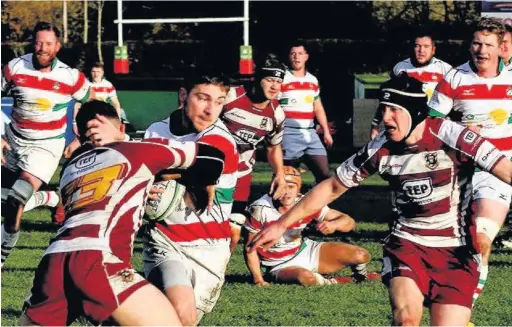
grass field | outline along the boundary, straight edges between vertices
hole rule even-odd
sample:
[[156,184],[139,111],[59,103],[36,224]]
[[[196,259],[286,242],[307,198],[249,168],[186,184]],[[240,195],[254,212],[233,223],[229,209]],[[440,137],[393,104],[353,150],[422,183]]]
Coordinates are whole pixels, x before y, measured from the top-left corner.
[[[359,325],[389,325],[391,321],[389,302],[386,288],[379,282],[367,282],[356,285],[348,284],[323,287],[307,287],[273,284],[267,288],[257,288],[252,284],[252,280],[243,260],[241,244],[229,263],[226,278],[226,282],[214,311],[203,318],[201,325],[302,325],[306,326]],[[21,306],[30,289],[35,269],[43,252],[56,229],[50,223],[49,211],[45,209],[37,209],[26,214],[22,226],[23,231],[17,246],[7,262],[1,277],[2,285],[1,291],[2,325],[15,325],[20,314]],[[355,243],[369,250],[373,256],[369,269],[380,272],[381,267],[382,247],[380,241],[386,234],[387,227],[386,218],[390,211],[389,195],[385,183],[378,178],[370,178],[360,187],[350,191],[332,205],[332,207],[351,214],[358,223],[357,230],[349,235],[335,235],[331,237],[323,237],[313,233],[309,235],[313,239],[336,240]],[[490,280],[476,307],[472,321],[477,325],[512,325],[512,250],[495,250],[490,267]],[[263,194],[268,187],[270,175],[267,165],[258,164],[255,170],[253,188],[253,198]],[[141,243],[137,239],[134,261],[136,267],[141,270]],[[307,173],[304,182],[306,189],[312,181],[312,175]],[[426,312],[421,324],[428,324],[428,316]],[[86,321],[80,320],[75,325],[86,325]],[[339,274],[350,274],[347,269]]]

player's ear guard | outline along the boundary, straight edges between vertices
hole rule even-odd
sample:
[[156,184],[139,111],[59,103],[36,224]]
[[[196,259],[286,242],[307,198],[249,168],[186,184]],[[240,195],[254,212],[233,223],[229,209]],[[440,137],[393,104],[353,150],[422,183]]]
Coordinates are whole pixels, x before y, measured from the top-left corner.
[[222,151],[212,146],[198,142],[198,149],[195,161],[189,168],[182,172],[182,176],[179,182],[188,187],[188,186],[199,187],[209,185],[214,185],[217,181],[222,173],[224,168],[225,155]]

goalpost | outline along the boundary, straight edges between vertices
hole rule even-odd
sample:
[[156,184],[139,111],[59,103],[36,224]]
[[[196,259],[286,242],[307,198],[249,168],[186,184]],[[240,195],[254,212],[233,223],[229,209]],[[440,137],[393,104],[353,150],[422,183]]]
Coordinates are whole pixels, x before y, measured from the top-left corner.
[[232,22],[243,22],[243,44],[240,48],[240,61],[239,66],[240,74],[249,75],[253,73],[252,47],[249,44],[249,0],[243,0],[243,16],[239,17],[222,17],[200,18],[167,18],[145,19],[123,19],[122,10],[123,0],[117,0],[117,19],[113,21],[118,25],[118,45],[115,49],[114,70],[116,74],[129,74],[129,64],[127,48],[123,43],[123,24],[174,23],[174,24],[185,23],[209,23]]

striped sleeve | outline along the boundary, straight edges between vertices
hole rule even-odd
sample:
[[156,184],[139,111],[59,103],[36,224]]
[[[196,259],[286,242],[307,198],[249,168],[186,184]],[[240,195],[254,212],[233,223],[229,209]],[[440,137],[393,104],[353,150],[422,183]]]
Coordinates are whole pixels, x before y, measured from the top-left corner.
[[144,146],[144,159],[152,172],[152,173],[156,173],[164,169],[175,169],[173,168],[185,169],[191,166],[195,160],[197,152],[197,146],[195,142],[191,141],[185,142],[181,142],[160,138],[151,138],[149,139],[145,139],[140,144]]
[[380,134],[356,153],[340,165],[336,170],[336,174],[340,182],[347,188],[355,187],[359,185],[364,179],[378,171],[379,159],[378,153],[382,146],[387,140],[385,134]]
[[276,103],[274,114],[274,128],[272,132],[267,134],[266,142],[273,146],[281,144],[282,142],[284,130],[284,126],[285,114],[283,108],[279,104],[277,100],[274,100]]
[[249,232],[255,234],[259,232],[263,227],[264,222],[265,206],[262,205],[255,202],[255,203],[251,204],[247,209],[248,215],[249,213],[249,218],[245,221],[244,226]]
[[11,71],[11,60],[7,65],[6,64],[2,70],[1,84],[1,88],[2,92],[8,92],[11,85],[12,78]]
[[109,89],[108,87],[109,92],[107,96],[107,99],[117,98],[117,93],[115,88],[111,82],[109,87]]
[[72,73],[75,81],[72,88],[72,92],[71,96],[76,100],[82,103],[84,103],[88,101],[91,95],[91,90],[89,81],[85,77],[83,73],[75,69],[72,69]]
[[453,80],[457,70],[453,69],[449,71],[437,85],[428,103],[430,110],[429,115],[435,117],[445,117],[449,114],[452,109],[454,104],[455,92],[453,85]]
[[237,172],[238,168],[239,155],[238,154],[235,143],[231,141],[224,136],[216,134],[207,134],[200,138],[197,142],[207,144],[212,146],[220,150],[224,153],[225,157],[224,167],[223,174],[231,174]]
[[438,136],[444,143],[460,152],[460,161],[465,162],[469,161],[474,162],[482,169],[486,171],[491,171],[500,160],[506,156],[496,148],[493,144],[486,140],[478,134],[452,121],[444,120],[439,130]]

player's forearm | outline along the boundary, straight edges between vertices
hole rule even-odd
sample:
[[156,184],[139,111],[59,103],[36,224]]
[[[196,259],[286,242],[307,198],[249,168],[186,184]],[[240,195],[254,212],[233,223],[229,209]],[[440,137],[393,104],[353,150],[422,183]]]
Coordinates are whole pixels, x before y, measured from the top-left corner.
[[512,162],[507,158],[503,158],[495,165],[491,172],[493,174],[500,179],[509,185],[512,185]]
[[332,221],[334,224],[336,231],[343,232],[347,232],[352,231],[355,227],[356,225],[354,219],[353,219],[349,216],[345,214],[342,214],[336,218]]
[[[250,272],[253,277],[253,281],[256,283],[264,280],[263,276],[261,272],[261,267],[259,257],[257,253],[257,252],[248,253],[246,249],[245,254],[245,261],[248,268]],[[249,234],[252,236],[248,241],[252,240],[254,236],[254,234]]]
[[306,217],[310,216],[319,211],[325,206],[329,204],[342,195],[347,189],[341,184],[336,176],[333,176],[317,185],[309,192],[294,206],[279,219],[278,221],[280,225],[286,228]]
[[268,146],[267,149],[267,157],[269,164],[270,164],[275,175],[284,175],[283,154],[281,144],[273,146]]
[[329,130],[327,117],[322,103],[320,99],[316,99],[314,103],[314,108],[315,116],[322,129],[324,133],[325,134],[330,133],[330,130]]
[[112,106],[114,107],[119,117],[121,117],[121,107],[120,103],[117,98],[118,97],[115,97],[111,99]]

